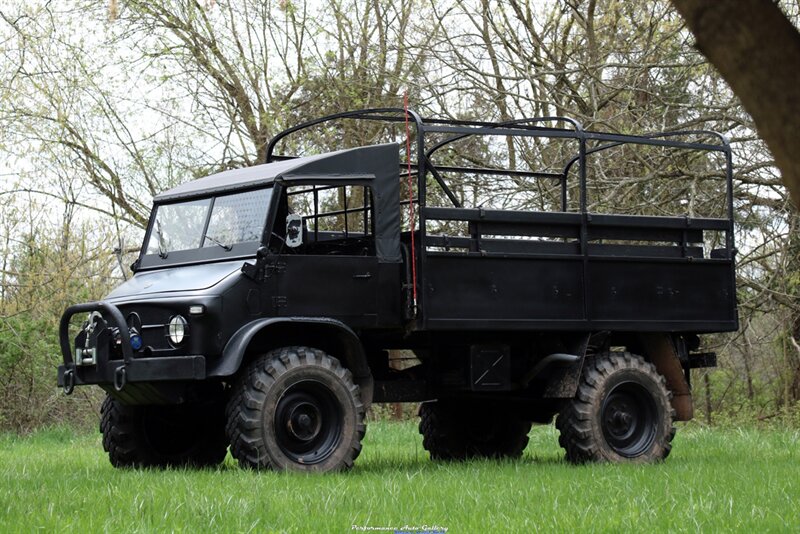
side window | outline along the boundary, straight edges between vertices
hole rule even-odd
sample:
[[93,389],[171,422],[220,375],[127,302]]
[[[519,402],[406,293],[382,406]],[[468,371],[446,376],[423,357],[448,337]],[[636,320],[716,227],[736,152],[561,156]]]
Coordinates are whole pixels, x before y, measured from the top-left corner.
[[[299,217],[302,221],[302,245],[296,248],[296,253],[323,255],[331,254],[350,255],[375,255],[372,191],[369,187],[358,185],[302,185],[287,188],[288,213],[283,217],[278,217],[280,225],[285,225],[286,216]],[[279,230],[285,234],[285,226]]]

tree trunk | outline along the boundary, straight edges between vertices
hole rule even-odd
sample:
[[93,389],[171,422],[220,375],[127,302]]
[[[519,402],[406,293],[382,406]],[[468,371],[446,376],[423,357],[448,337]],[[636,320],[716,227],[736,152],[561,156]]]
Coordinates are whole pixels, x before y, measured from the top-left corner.
[[746,382],[748,398],[751,402],[754,398],[754,391],[751,366],[751,362],[753,355],[752,344],[748,332],[750,326],[749,322],[745,326],[742,332],[745,346],[742,352],[742,356],[745,370],[745,380]]
[[696,39],[696,46],[718,70],[753,118],[759,133],[773,154],[795,205],[800,207],[800,153],[797,149],[797,142],[800,132],[800,34],[772,0],[671,0],[673,4],[682,15]]

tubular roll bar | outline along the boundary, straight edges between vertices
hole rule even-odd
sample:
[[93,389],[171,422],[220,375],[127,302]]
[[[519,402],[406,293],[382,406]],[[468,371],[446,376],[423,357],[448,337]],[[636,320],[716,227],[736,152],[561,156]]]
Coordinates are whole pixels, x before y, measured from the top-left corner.
[[[273,155],[275,147],[279,141],[294,133],[307,128],[327,122],[343,119],[355,119],[370,120],[386,122],[403,122],[405,119],[405,110],[402,108],[373,108],[343,112],[326,116],[305,122],[280,132],[272,138],[268,144],[266,154],[266,164],[278,159]],[[418,133],[423,123],[422,119],[417,113],[412,110],[408,110],[409,116],[417,127]],[[377,115],[387,113],[399,113],[400,117],[394,116]],[[278,156],[282,159],[286,159],[286,156]]]
[[[615,134],[585,130],[579,121],[566,116],[555,116],[524,118],[500,122],[423,118],[413,110],[408,110],[409,117],[417,127],[418,147],[417,163],[413,167],[424,165],[425,169],[418,172],[417,176],[424,176],[429,171],[455,208],[462,206],[442,176],[441,171],[472,172],[479,174],[504,174],[537,178],[559,179],[562,184],[562,211],[566,211],[566,179],[573,165],[585,160],[586,156],[625,144],[660,146],[693,150],[716,151],[730,154],[729,140],[721,133],[709,130],[690,130],[655,132],[642,135]],[[431,159],[436,152],[450,144],[474,135],[506,135],[510,136],[571,138],[580,141],[580,148],[577,154],[566,163],[561,173],[539,172],[484,168],[473,168],[435,165]],[[345,119],[366,120],[397,123],[405,121],[405,110],[401,108],[373,108],[338,113],[308,121],[282,131],[270,140],[267,148],[266,162],[290,159],[294,156],[275,155],[275,148],[281,140],[297,132],[324,123]],[[442,140],[425,151],[423,135],[427,132],[456,134]],[[679,141],[670,140],[671,137],[706,136],[718,138],[719,144]],[[728,218],[732,220],[732,172],[730,162],[726,161],[726,172],[728,195]],[[571,128],[542,127],[535,124],[559,122],[569,124]],[[586,140],[605,141],[602,145],[587,150]],[[585,211],[585,199],[581,198],[581,211]],[[582,198],[586,183],[581,181]]]
[[[408,110],[409,119],[416,126],[416,163],[411,162],[416,171],[417,181],[417,202],[420,208],[418,219],[420,236],[424,242],[426,222],[426,176],[430,174],[456,209],[462,207],[456,196],[448,186],[442,172],[453,172],[504,175],[559,180],[561,188],[561,212],[567,213],[567,177],[574,164],[579,162],[581,232],[580,241],[584,263],[588,262],[588,225],[590,216],[587,209],[587,156],[622,145],[629,144],[718,152],[725,154],[727,215],[726,226],[726,246],[730,259],[735,252],[733,237],[733,180],[731,147],[727,137],[718,132],[707,130],[693,130],[658,132],[641,135],[615,134],[585,130],[580,122],[568,117],[556,116],[525,118],[501,122],[423,118],[416,112]],[[521,171],[514,169],[501,169],[460,167],[434,164],[432,158],[436,152],[452,143],[474,135],[489,136],[534,137],[571,139],[579,142],[577,154],[567,161],[561,173],[550,172]],[[288,159],[294,157],[274,154],[278,143],[289,135],[320,124],[345,119],[351,119],[387,122],[404,122],[406,110],[402,108],[375,108],[331,114],[284,130],[271,139],[267,147],[266,162]],[[425,279],[426,248],[423,242],[418,255],[418,269],[421,279]],[[688,136],[705,136],[718,139],[720,143],[692,142],[673,139]],[[450,134],[426,150],[425,133]],[[426,320],[422,291],[419,301],[423,326]],[[542,123],[563,123],[571,126],[567,129],[542,125]],[[596,141],[603,144],[587,149],[587,141]]]

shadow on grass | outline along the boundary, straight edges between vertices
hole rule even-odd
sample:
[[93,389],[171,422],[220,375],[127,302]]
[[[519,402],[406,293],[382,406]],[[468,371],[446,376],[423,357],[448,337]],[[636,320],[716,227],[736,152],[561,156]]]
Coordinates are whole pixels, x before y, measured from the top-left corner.
[[498,459],[474,458],[462,461],[452,461],[432,460],[426,456],[416,458],[412,457],[404,458],[381,457],[365,459],[361,461],[357,460],[352,472],[368,474],[382,474],[401,471],[410,472],[439,472],[445,470],[464,470],[477,469],[481,470],[499,468],[508,469],[535,467],[555,467],[572,466],[561,457],[551,456],[533,456],[527,455],[517,459]]
[[[431,460],[426,456],[414,457],[410,456],[401,458],[388,455],[384,456],[379,454],[357,459],[352,469],[341,473],[372,475],[374,474],[383,475],[389,474],[452,471],[498,469],[537,467],[555,467],[572,466],[561,457],[549,456],[535,456],[527,455],[517,459],[497,459],[473,458],[462,461],[453,461]],[[267,469],[257,470],[240,467],[229,455],[222,465],[202,468],[187,466],[134,468],[136,467],[113,468],[109,462],[96,465],[96,472],[112,470],[119,473],[144,473],[201,474],[226,474],[239,473],[251,475],[282,475],[287,474]],[[308,473],[313,476],[317,474]]]

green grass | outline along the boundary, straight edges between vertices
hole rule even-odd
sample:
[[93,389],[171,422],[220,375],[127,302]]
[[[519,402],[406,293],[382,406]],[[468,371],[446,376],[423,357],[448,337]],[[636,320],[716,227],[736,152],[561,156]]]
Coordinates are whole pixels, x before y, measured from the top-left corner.
[[662,464],[645,466],[615,465],[572,466],[563,462],[554,427],[536,427],[531,433],[531,442],[522,461],[476,461],[460,464],[440,464],[429,462],[413,423],[371,423],[357,467],[345,474],[313,475],[242,471],[230,459],[218,470],[113,470],[102,450],[99,435],[76,435],[68,430],[43,432],[30,437],[0,436],[0,532],[155,532],[354,532],[352,525],[379,527],[446,527],[451,532],[598,531],[602,532],[697,531],[797,531],[800,527],[800,430],[711,430],[694,427],[679,428],[671,458]]

